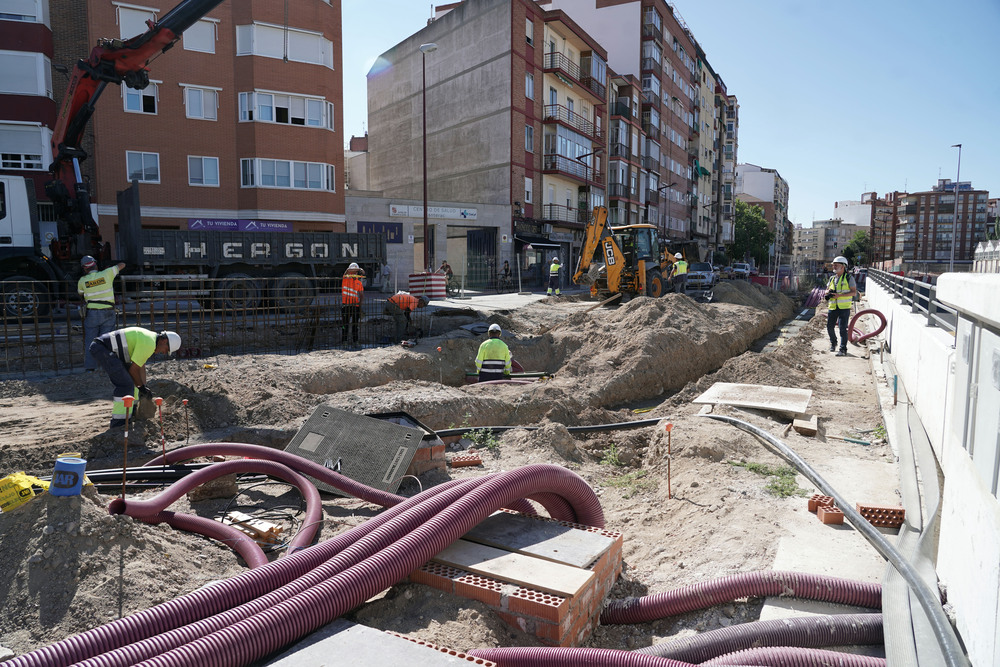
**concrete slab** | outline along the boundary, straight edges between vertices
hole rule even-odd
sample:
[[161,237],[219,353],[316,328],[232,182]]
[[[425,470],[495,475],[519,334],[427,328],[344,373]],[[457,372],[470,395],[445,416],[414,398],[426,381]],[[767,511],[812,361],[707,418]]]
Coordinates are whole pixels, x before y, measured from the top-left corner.
[[812,390],[762,385],[727,383],[717,382],[701,395],[691,402],[695,403],[724,404],[741,407],[772,411],[792,415],[806,412],[812,394]]
[[463,536],[466,540],[581,568],[588,566],[601,554],[609,548],[613,540],[609,537],[550,522],[541,521],[528,517],[499,511],[482,522]]
[[352,623],[342,619],[338,619],[318,630],[272,659],[257,663],[258,667],[333,667],[346,664],[363,665],[418,665],[430,667],[470,664],[470,659],[463,654],[455,655],[365,626]]

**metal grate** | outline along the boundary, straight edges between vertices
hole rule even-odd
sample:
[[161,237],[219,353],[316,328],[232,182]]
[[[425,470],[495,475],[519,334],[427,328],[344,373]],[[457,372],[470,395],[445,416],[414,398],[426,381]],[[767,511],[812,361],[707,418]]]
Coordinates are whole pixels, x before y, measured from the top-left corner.
[[[394,493],[417,450],[425,433],[421,430],[341,410],[328,405],[319,405],[284,450],[324,466],[356,481],[378,489]],[[319,490],[344,495],[326,484],[317,482]]]

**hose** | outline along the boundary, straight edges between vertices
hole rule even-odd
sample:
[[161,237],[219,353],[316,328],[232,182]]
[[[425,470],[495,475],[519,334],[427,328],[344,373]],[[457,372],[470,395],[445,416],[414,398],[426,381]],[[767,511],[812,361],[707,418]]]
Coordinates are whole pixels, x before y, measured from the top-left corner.
[[767,571],[736,574],[654,595],[610,602],[600,616],[601,623],[606,625],[640,623],[676,615],[745,597],[784,596],[858,606],[877,609],[881,606],[881,587],[877,584],[858,582],[835,577],[784,571]]
[[[229,474],[248,472],[265,474],[293,484],[306,500],[306,514],[303,527],[289,543],[289,547],[282,558],[311,544],[321,524],[322,505],[318,490],[309,480],[285,465],[261,459],[241,459],[235,461],[221,462],[188,475],[151,499],[143,501],[115,498],[109,505],[109,513],[114,514],[124,514],[143,519],[159,513],[190,490],[206,482]],[[267,560],[262,550],[256,547],[266,564]],[[237,528],[232,529],[239,535],[244,535]],[[250,567],[250,560],[241,552]],[[194,530],[199,533],[206,534],[200,530]]]
[[579,667],[585,665],[589,667],[697,667],[689,663],[626,651],[594,648],[521,647],[478,649],[467,651],[467,655],[494,662],[500,667]]
[[806,648],[784,647],[776,648],[764,647],[762,648],[753,648],[733,653],[702,663],[702,667],[712,667],[722,665],[755,665],[767,667],[886,667],[886,660],[883,658]]
[[[605,521],[594,491],[576,474],[555,465],[532,465],[506,473],[433,488],[385,512],[358,527],[311,548],[217,584],[14,659],[12,665],[64,665],[86,660],[85,665],[236,665],[247,664],[303,636],[403,578],[492,513],[519,498],[553,493],[564,499],[579,522],[601,527]],[[323,565],[319,574],[309,571]]]
[[[848,337],[851,343],[857,345],[866,340],[880,334],[885,330],[887,323],[885,316],[879,310],[873,309],[865,309],[857,312],[850,321],[848,328]],[[860,330],[855,329],[856,322],[863,316],[868,314],[874,315],[881,321],[878,327],[875,331],[862,335]]]
[[841,615],[795,617],[751,622],[718,629],[636,650],[634,652],[696,663],[701,663],[728,653],[751,648],[769,646],[821,647],[853,645],[879,645],[883,643],[883,629],[882,614],[845,614]]
[[789,447],[771,434],[744,421],[723,415],[706,414],[705,417],[729,423],[764,440],[775,448],[825,495],[833,497],[837,507],[842,510],[846,518],[904,578],[926,614],[949,667],[968,667],[970,663],[942,607],[939,594],[931,590],[915,570],[875,527],[866,520],[812,468]]

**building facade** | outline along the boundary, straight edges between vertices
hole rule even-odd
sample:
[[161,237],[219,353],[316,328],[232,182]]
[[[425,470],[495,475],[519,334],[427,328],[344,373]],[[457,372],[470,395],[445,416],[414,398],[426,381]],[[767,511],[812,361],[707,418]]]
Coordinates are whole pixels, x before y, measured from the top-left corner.
[[894,262],[900,266],[899,270],[923,273],[941,273],[951,270],[968,270],[973,260],[973,252],[979,242],[986,240],[987,213],[989,193],[983,190],[974,190],[970,182],[955,183],[949,179],[941,179],[930,191],[903,194],[898,209],[898,222],[895,231]]
[[[736,166],[735,190],[737,195],[744,194],[765,202],[770,202],[774,205],[772,210],[765,209],[769,230],[775,233],[774,255],[786,255],[791,252],[792,240],[792,227],[787,215],[789,191],[788,184],[775,169],[770,169],[747,163],[743,163]],[[742,197],[746,201],[750,201]]]
[[[20,0],[13,3],[6,3],[0,16],[0,82],[0,173],[28,177],[33,181],[36,198],[44,198],[44,184],[48,179],[47,169],[52,160],[50,143],[57,112],[57,95],[53,86],[65,81],[61,76],[53,81],[53,64],[56,60],[49,0]],[[81,48],[85,43],[77,38]]]
[[[235,4],[227,0],[189,28],[172,49],[150,63],[150,86],[141,90],[111,85],[103,91],[82,146],[90,155],[80,166],[91,192],[94,212],[104,238],[114,245],[117,220],[116,193],[138,181],[143,226],[185,230],[192,219],[283,221],[293,231],[333,231],[345,229],[343,174],[344,151],[339,112],[342,103],[340,2],[336,0],[296,3],[286,9],[266,3]],[[110,0],[76,0],[54,4],[49,17],[44,0],[24,0],[16,5],[38,8],[29,30],[16,29],[16,33],[34,35],[31,41],[51,44],[32,55],[39,62],[32,104],[15,111],[15,122],[29,120],[45,149],[40,157],[21,149],[21,165],[43,172],[51,161],[50,137],[62,90],[52,92],[52,77],[62,84],[78,60],[87,56],[99,37],[127,39],[147,31],[146,21],[162,18],[174,5],[153,7]],[[39,196],[41,218],[45,219],[48,204]],[[36,190],[49,176],[38,172]],[[3,39],[5,49],[22,41]],[[51,37],[44,36],[50,18]],[[4,111],[20,107],[3,103]]]

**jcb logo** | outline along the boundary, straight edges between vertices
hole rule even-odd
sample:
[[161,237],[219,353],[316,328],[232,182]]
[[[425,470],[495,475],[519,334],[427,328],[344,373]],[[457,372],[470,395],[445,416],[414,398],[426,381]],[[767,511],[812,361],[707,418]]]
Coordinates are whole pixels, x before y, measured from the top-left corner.
[[606,259],[605,260],[606,265],[611,266],[616,264],[614,253],[614,248],[613,244],[609,241],[605,241],[604,245],[605,255]]

